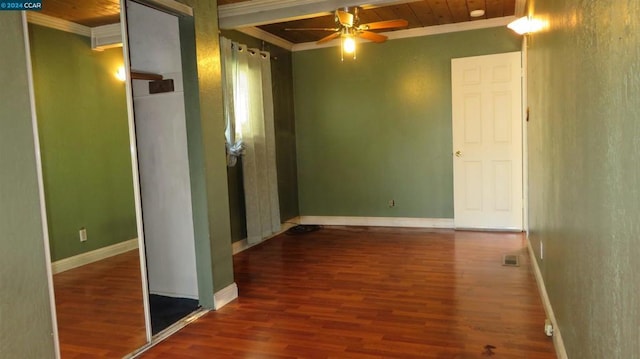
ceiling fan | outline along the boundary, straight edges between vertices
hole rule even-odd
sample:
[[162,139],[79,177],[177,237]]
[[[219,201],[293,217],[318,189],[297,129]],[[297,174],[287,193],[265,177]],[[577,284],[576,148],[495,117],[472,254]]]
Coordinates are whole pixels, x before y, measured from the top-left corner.
[[335,11],[335,22],[337,27],[333,28],[285,28],[286,31],[331,31],[333,33],[320,39],[315,43],[321,44],[339,37],[343,38],[342,50],[347,53],[354,53],[355,59],[355,43],[354,38],[358,37],[378,43],[384,42],[388,37],[368,30],[388,29],[408,26],[408,21],[403,19],[398,19],[359,24],[360,20],[358,14],[361,8],[357,7],[351,8],[352,12],[348,11],[351,9],[345,7],[344,9],[339,9]]

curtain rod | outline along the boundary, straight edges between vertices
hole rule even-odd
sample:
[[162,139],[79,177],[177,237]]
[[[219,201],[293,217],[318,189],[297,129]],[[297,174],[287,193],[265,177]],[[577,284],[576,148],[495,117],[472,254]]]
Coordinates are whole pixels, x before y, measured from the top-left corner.
[[231,41],[231,47],[237,46],[239,51],[243,51],[243,46],[247,51],[253,55],[254,54],[259,53],[263,58],[267,58],[268,57],[274,60],[278,60],[278,56],[271,56],[269,51],[264,50],[265,46],[265,42],[263,40],[262,42],[262,46],[263,50],[262,50],[255,48],[249,48],[248,45],[239,43],[234,41]]

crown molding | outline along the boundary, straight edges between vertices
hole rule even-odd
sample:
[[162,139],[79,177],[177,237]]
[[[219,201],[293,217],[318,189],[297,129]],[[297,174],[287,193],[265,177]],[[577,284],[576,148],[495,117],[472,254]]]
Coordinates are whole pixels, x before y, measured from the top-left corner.
[[[404,38],[417,37],[465,31],[505,26],[517,18],[514,16],[503,17],[449,24],[400,30],[381,33],[386,36],[391,40]],[[339,38],[322,44],[317,44],[314,42],[308,42],[293,45],[292,52],[311,50],[321,48],[340,46]]]
[[396,0],[252,0],[218,6],[219,27],[222,29],[235,29],[256,26],[271,23],[302,19],[324,14],[329,14],[341,7],[347,7],[360,6],[364,8],[371,8],[396,4],[414,2],[420,0],[406,0],[402,1]]
[[110,48],[122,46],[122,32],[121,28],[120,23],[115,23],[113,24],[105,25],[91,28],[91,32],[92,48],[99,51]]
[[182,15],[193,16],[193,9],[189,6],[178,2],[173,0],[142,0],[142,3],[167,10],[172,13]]
[[90,27],[89,27],[65,20],[53,17],[36,12],[26,12],[28,22],[32,24],[38,25],[63,31],[83,36],[90,37],[92,32]]
[[250,27],[248,28],[243,28],[236,30],[245,34],[264,41],[292,52],[294,44],[286,40],[272,34],[261,29],[257,27]]
[[79,35],[91,38],[92,49],[100,51],[109,48],[122,46],[121,28],[120,23],[116,23],[97,27],[89,27],[65,20],[34,12],[27,12],[27,19],[29,23]]

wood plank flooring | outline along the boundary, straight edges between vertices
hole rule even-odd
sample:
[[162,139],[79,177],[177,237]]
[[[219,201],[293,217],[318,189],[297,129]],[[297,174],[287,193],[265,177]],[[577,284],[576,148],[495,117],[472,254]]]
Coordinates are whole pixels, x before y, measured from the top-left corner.
[[61,354],[63,359],[88,358],[120,358],[146,344],[143,304],[138,249],[116,256],[53,275]]
[[[317,232],[296,236],[282,235],[236,255],[234,259],[235,279],[239,287],[240,298],[216,312],[211,312],[142,355],[144,359],[163,358],[435,358],[457,359],[480,358],[524,358],[539,359],[556,358],[551,340],[542,333],[545,316],[531,269],[524,238],[522,234],[462,232],[443,230],[326,227]],[[503,254],[519,254],[521,267],[505,267],[500,264]],[[490,356],[484,349],[486,345],[496,346]]]

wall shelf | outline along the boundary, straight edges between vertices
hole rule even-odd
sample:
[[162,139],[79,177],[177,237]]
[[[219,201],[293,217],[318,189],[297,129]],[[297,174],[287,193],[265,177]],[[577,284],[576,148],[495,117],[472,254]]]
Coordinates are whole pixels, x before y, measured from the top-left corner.
[[145,72],[132,70],[131,73],[131,79],[138,80],[150,80],[154,81],[159,80],[163,80],[163,76],[159,74]]

